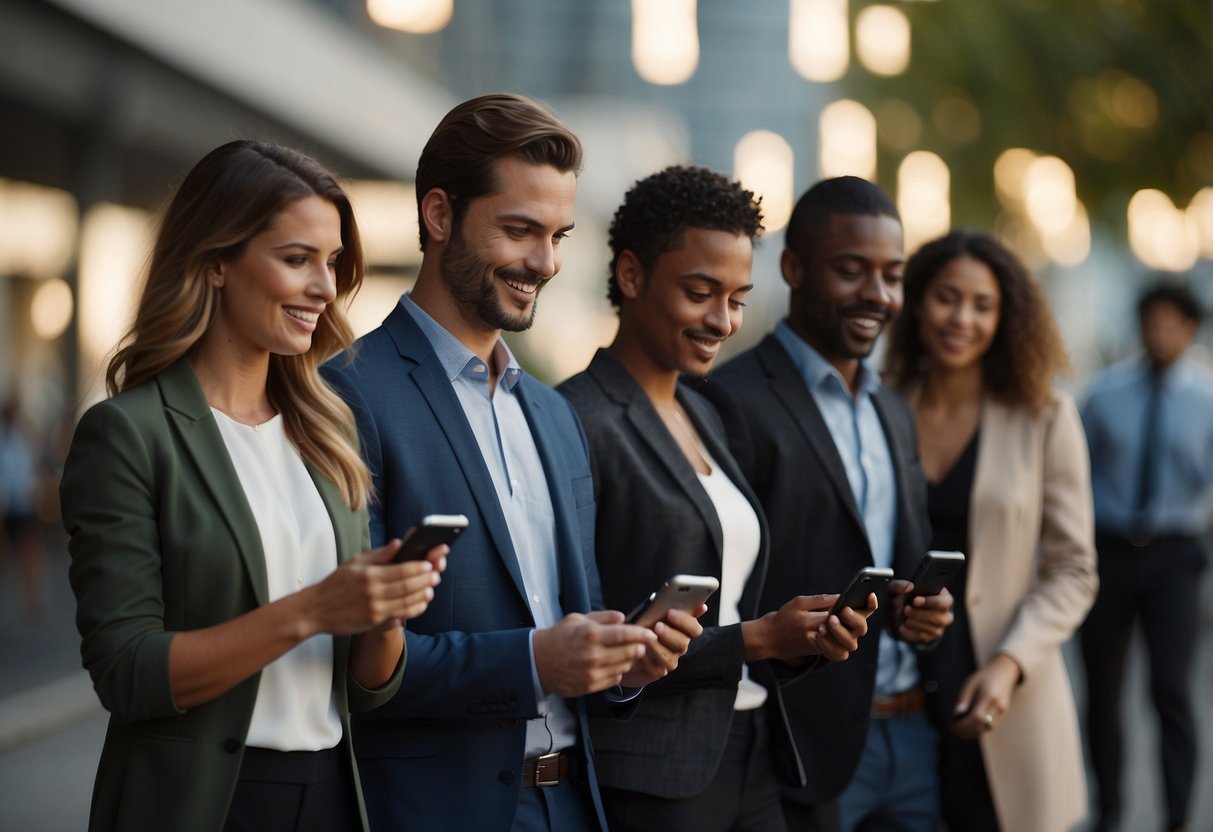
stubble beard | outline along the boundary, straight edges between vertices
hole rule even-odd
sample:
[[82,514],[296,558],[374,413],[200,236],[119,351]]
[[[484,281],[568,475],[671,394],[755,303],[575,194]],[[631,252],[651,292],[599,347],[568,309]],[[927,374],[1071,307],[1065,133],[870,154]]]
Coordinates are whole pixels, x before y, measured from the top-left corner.
[[507,276],[522,282],[535,282],[535,277],[502,268],[492,272],[492,277],[485,277],[489,272],[489,265],[471,251],[458,227],[441,255],[440,267],[447,286],[459,306],[489,327],[508,332],[520,332],[529,329],[533,324],[537,310],[538,295],[547,281],[542,280],[530,305],[529,314],[525,311],[512,313],[504,308],[497,291],[496,280]]

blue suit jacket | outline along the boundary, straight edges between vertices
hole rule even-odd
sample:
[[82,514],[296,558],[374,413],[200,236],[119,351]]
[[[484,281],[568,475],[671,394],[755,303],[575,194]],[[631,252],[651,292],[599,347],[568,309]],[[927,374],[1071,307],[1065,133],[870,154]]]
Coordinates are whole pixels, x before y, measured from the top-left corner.
[[[510,829],[518,799],[527,719],[538,717],[528,635],[534,625],[510,534],[489,472],[457,396],[427,338],[404,308],[398,304],[382,325],[324,368],[325,376],[353,408],[378,497],[370,512],[373,545],[403,534],[426,514],[466,514],[471,524],[454,545],[442,581],[426,613],[407,624],[408,668],[399,692],[391,702],[354,724],[354,737],[372,829]],[[517,390],[545,470],[553,507],[562,610],[566,613],[602,608],[594,557],[594,504],[592,475],[584,433],[569,404],[551,389],[524,375]],[[606,709],[605,696],[569,702],[578,718],[594,803],[604,828],[586,729],[586,701]]]

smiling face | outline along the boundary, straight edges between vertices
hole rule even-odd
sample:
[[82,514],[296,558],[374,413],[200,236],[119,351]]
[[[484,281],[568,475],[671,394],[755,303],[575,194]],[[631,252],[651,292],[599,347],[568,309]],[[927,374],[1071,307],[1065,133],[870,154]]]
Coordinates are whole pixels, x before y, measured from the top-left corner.
[[472,200],[441,253],[441,269],[446,286],[465,320],[484,329],[521,331],[530,327],[535,315],[538,293],[562,266],[561,244],[572,228],[576,178],[572,171],[562,172],[549,165],[536,165],[510,155],[496,161],[497,191]]
[[960,256],[946,263],[928,283],[918,310],[919,333],[930,364],[942,369],[963,370],[979,366],[996,335],[1000,318],[1001,290],[995,275],[985,263],[970,256]]
[[745,297],[751,289],[752,242],[745,234],[691,228],[684,232],[681,247],[662,253],[646,272],[632,252],[625,252],[617,266],[617,282],[624,297],[620,309],[621,333],[634,340],[653,369],[662,373],[684,373],[702,378],[709,372],[723,342],[741,328]]
[[789,325],[840,372],[847,381],[853,383],[859,360],[870,354],[880,333],[902,308],[904,259],[902,229],[898,220],[889,216],[832,213],[827,228],[808,248],[805,258],[789,249],[782,252],[781,267],[785,281],[793,289],[788,318]]
[[261,359],[269,354],[294,355],[308,351],[320,316],[336,296],[336,260],[343,248],[339,213],[332,203],[320,197],[311,196],[289,203],[271,222],[268,228],[250,239],[236,258],[216,262],[207,270],[210,283],[221,288],[216,315],[204,338],[243,358]]

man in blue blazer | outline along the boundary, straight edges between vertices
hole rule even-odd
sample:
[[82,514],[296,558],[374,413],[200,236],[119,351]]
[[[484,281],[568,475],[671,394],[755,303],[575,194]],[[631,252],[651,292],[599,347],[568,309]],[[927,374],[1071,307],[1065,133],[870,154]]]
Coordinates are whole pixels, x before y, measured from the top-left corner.
[[499,334],[529,328],[540,290],[560,270],[562,241],[573,226],[573,206],[581,152],[577,138],[546,109],[517,96],[489,95],[457,105],[440,123],[421,154],[416,180],[423,259],[416,285],[378,328],[327,367],[327,376],[353,407],[378,499],[371,510],[371,535],[375,541],[403,535],[427,514],[465,514],[471,522],[449,555],[448,569],[427,614],[408,624],[409,682],[390,703],[355,725],[354,736],[372,829],[569,830],[605,828],[586,727],[587,710],[627,710],[628,692],[673,670],[699,624],[648,629],[624,624],[622,613],[602,610],[594,556],[594,490],[584,432],[568,403],[523,372]]

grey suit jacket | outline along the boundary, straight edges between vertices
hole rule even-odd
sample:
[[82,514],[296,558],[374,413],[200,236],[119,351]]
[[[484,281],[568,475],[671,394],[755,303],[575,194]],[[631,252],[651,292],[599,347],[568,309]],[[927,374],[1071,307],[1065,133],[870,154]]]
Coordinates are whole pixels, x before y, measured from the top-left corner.
[[[775,609],[795,595],[841,591],[856,570],[873,562],[863,522],[838,452],[820,411],[789,355],[771,335],[712,374],[701,389],[717,407],[729,428],[729,445],[764,508],[771,528],[772,558],[759,611]],[[803,750],[807,784],[785,794],[795,802],[816,803],[837,796],[851,778],[865,744],[877,664],[878,640],[873,633],[884,624],[884,608],[869,619],[869,635],[861,640],[859,650],[843,663],[830,665],[784,694],[797,746]],[[898,576],[907,578],[930,543],[925,481],[919,462],[914,422],[908,407],[897,394],[882,386],[874,400],[891,452],[897,489],[897,527],[894,545],[894,569]]]
[[[646,395],[608,350],[599,350],[588,369],[557,388],[577,409],[589,441],[597,508],[595,551],[607,607],[630,611],[670,576],[681,573],[722,576],[722,531],[714,505]],[[601,784],[672,799],[702,793],[716,773],[727,741],[744,654],[740,625],[720,626],[716,598],[701,621],[706,626],[672,674],[646,688],[645,699],[630,722],[592,718],[591,729]],[[742,619],[753,618],[757,610],[769,554],[769,540],[761,509],[725,445],[725,427],[706,400],[681,384],[677,395],[712,457],[754,506],[762,528],[761,551],[741,598]],[[750,674],[769,688],[770,725],[782,775],[790,785],[798,785],[803,775],[786,722],[780,688],[766,663],[755,663]]]
[[[175,633],[220,624],[268,602],[267,577],[258,528],[211,411],[190,365],[183,358],[152,380],[93,407],[82,417],[72,444],[61,485],[61,500],[71,556],[70,577],[76,599],[83,663],[110,718],[93,794],[90,829],[220,830],[236,784],[259,682],[258,673],[210,702],[185,710],[174,703],[168,673],[168,648]],[[387,701],[399,686],[403,660],[388,685],[375,691],[363,689],[348,671],[349,637],[334,637],[333,693],[344,731],[340,749],[354,768],[348,716],[349,708],[365,710]],[[367,514],[346,508],[334,486],[308,466],[333,523],[339,563],[368,548]]]

